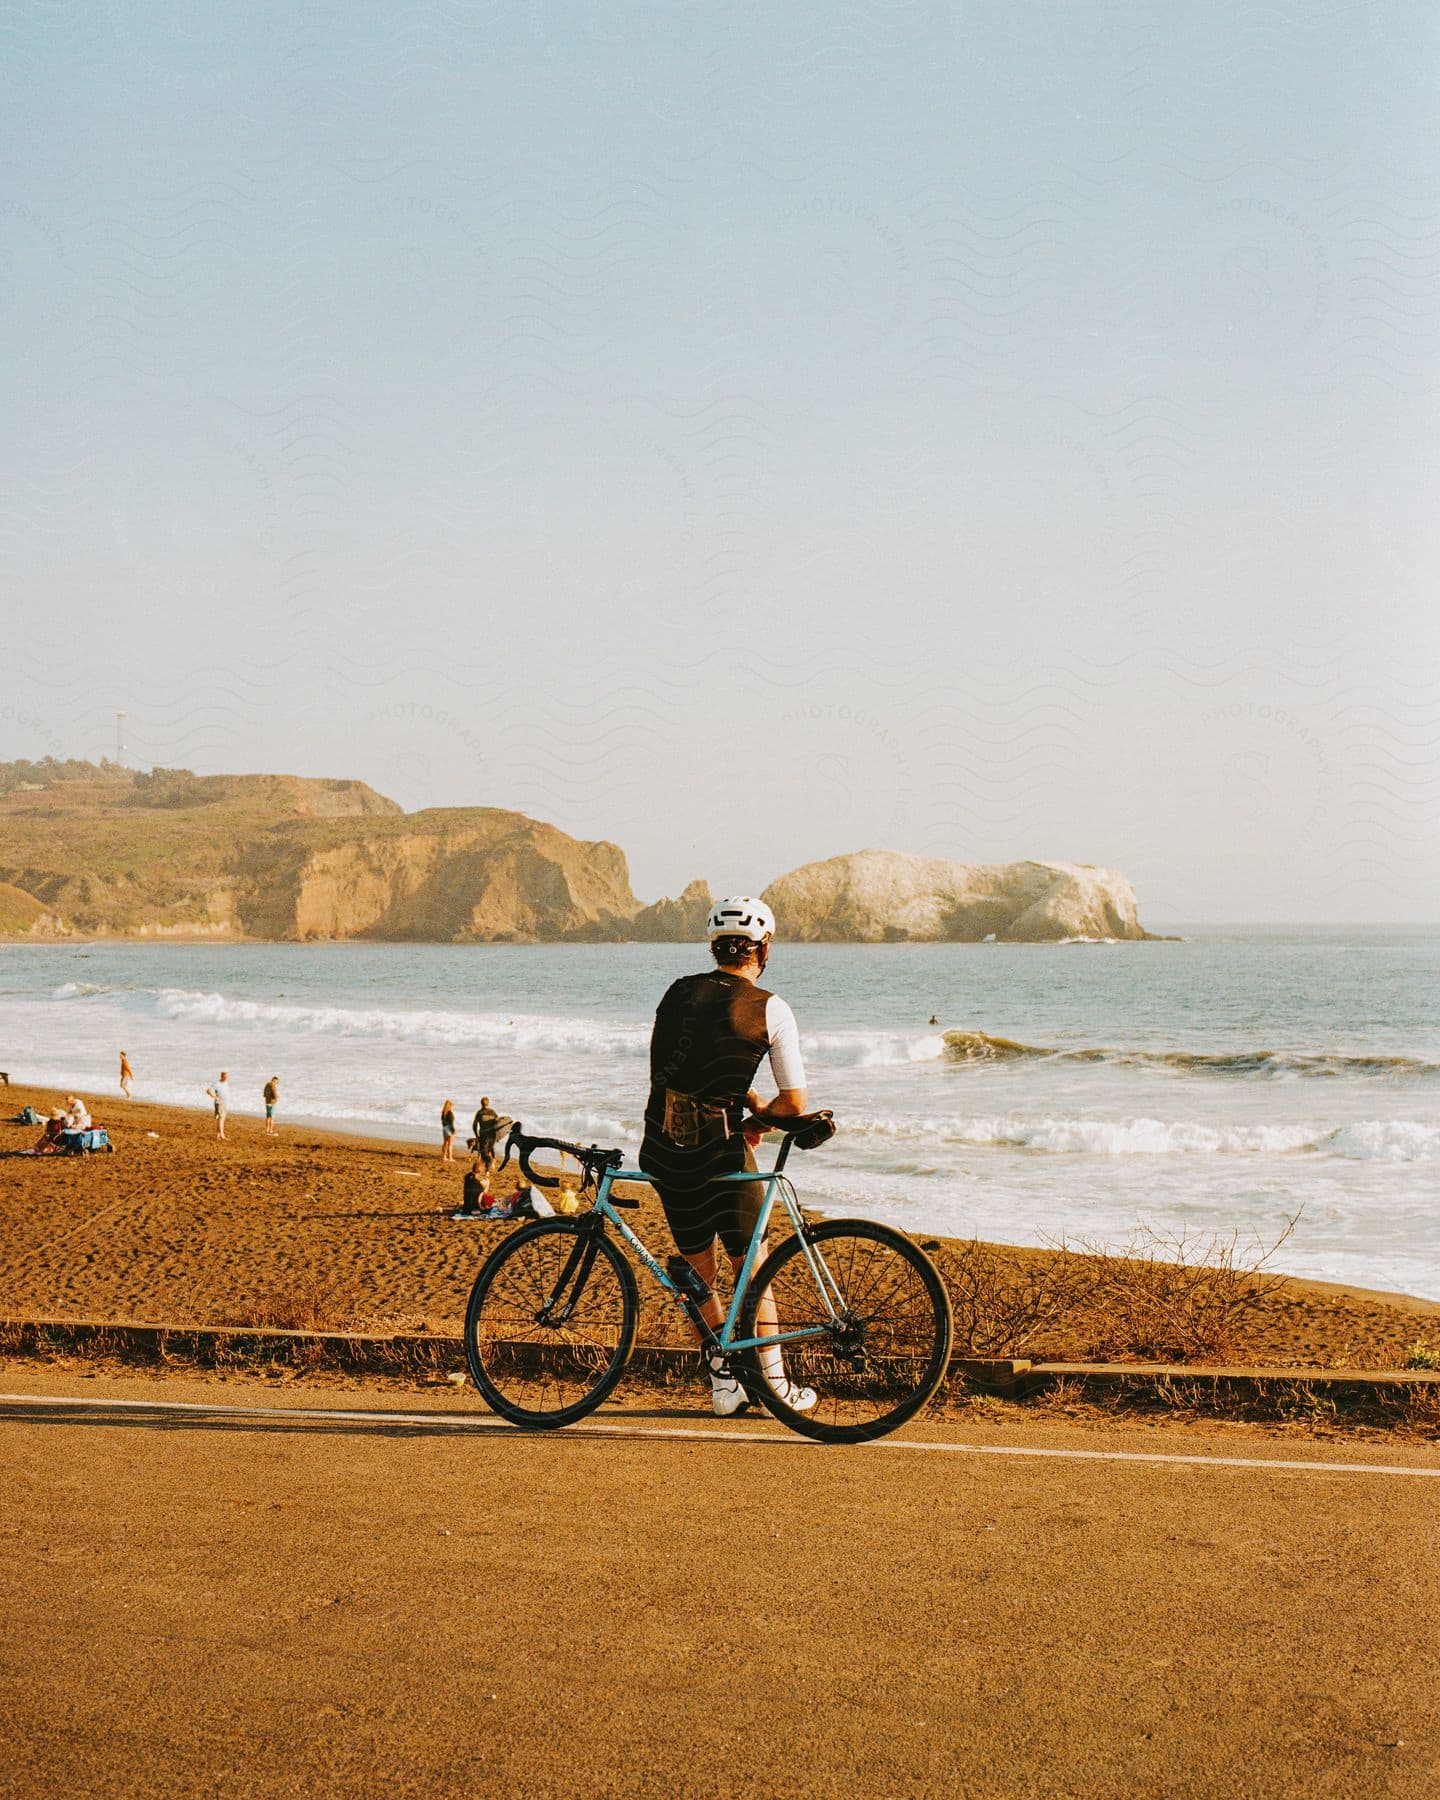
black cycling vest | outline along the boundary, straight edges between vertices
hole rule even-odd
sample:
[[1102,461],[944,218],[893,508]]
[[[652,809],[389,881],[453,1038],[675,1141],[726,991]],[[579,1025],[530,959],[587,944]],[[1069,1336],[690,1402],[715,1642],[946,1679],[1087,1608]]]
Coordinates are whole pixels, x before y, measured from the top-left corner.
[[665,1091],[669,1089],[713,1101],[743,1105],[758,1068],[769,1047],[765,1016],[769,993],[741,977],[718,969],[678,979],[667,991],[657,1009],[650,1050],[651,1091],[646,1113],[646,1124],[662,1124]]

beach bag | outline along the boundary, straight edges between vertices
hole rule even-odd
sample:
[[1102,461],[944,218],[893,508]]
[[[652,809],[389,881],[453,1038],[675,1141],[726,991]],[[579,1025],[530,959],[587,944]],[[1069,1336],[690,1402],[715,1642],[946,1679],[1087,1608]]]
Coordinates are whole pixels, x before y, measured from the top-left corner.
[[85,1153],[111,1150],[111,1145],[105,1128],[95,1127],[88,1130],[67,1134],[74,1147]]

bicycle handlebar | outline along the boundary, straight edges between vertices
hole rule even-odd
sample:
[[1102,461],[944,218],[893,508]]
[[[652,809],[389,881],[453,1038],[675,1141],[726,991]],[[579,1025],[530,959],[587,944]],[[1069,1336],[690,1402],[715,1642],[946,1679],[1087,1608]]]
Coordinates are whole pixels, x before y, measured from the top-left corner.
[[[582,1185],[588,1186],[606,1171],[620,1169],[625,1161],[620,1149],[604,1149],[595,1145],[584,1146],[568,1141],[526,1134],[519,1120],[511,1125],[500,1167],[507,1167],[513,1154],[517,1155],[522,1173],[532,1184],[542,1187],[554,1187],[560,1184],[561,1176],[543,1176],[533,1168],[530,1158],[539,1149],[552,1149],[579,1162],[583,1177]],[[804,1115],[771,1118],[759,1113],[746,1119],[742,1125],[766,1131],[778,1129],[783,1135],[781,1163],[792,1146],[804,1149],[813,1148],[833,1137],[837,1129],[830,1111],[824,1110]]]
[[530,1157],[536,1150],[549,1148],[574,1158],[581,1164],[585,1186],[607,1169],[617,1169],[623,1166],[624,1158],[620,1149],[606,1150],[594,1145],[584,1146],[562,1140],[525,1134],[521,1122],[517,1120],[511,1126],[500,1167],[508,1166],[513,1152],[518,1155],[521,1171],[532,1184],[543,1187],[558,1186],[562,1177],[541,1175],[531,1166]]

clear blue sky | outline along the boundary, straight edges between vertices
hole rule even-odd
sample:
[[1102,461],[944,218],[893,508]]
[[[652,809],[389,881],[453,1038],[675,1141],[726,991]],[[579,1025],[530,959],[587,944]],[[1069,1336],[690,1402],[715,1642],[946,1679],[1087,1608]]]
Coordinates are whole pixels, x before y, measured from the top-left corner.
[[1419,2],[1346,7],[953,4],[641,6],[18,4],[0,21],[0,333],[0,547],[7,647],[0,683],[0,755],[106,753],[123,707],[135,762],[360,776],[407,805],[497,803],[622,843],[646,899],[695,877],[749,888],[802,861],[868,845],[979,860],[1050,856],[1115,864],[1133,877],[1148,918],[1434,918],[1440,893],[1435,486],[1440,287],[1436,13]]

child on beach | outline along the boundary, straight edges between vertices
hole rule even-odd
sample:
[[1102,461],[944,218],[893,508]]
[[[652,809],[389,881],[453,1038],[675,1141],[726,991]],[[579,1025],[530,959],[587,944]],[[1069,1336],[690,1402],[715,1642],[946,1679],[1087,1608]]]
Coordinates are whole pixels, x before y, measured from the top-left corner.
[[217,1138],[223,1141],[226,1137],[226,1121],[228,1113],[229,1101],[228,1072],[222,1071],[218,1080],[214,1087],[205,1089],[206,1094],[213,1100],[217,1131]]
[[448,1162],[453,1161],[453,1143],[456,1130],[456,1123],[453,1100],[447,1099],[443,1102],[441,1119],[442,1137],[441,1158]]
[[119,1085],[123,1095],[128,1101],[131,1097],[131,1086],[133,1079],[133,1071],[127,1053],[122,1049],[120,1055]]
[[274,1115],[279,1096],[279,1075],[272,1075],[265,1085],[263,1091],[263,1097],[265,1108],[265,1136],[275,1136],[275,1124]]

